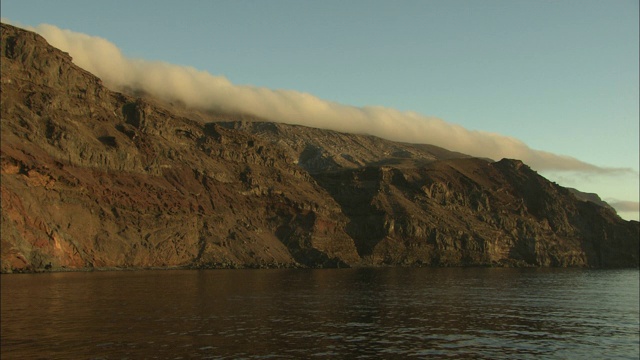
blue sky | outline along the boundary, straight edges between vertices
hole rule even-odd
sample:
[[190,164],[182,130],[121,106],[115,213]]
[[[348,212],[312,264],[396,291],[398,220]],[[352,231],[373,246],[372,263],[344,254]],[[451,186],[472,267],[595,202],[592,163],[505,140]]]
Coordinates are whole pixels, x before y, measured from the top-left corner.
[[[634,171],[615,175],[601,175],[565,172],[542,173],[560,184],[598,193],[607,200],[638,201],[639,133],[639,4],[637,0],[479,1],[448,0],[392,1],[256,1],[69,1],[1,0],[1,16],[19,25],[51,24],[61,28],[104,38],[116,45],[125,56],[188,66],[227,78],[235,84],[299,91],[341,104],[359,106],[375,105],[437,117],[472,130],[492,132],[520,139],[532,148],[573,157],[598,166],[628,168]],[[626,218],[638,218],[638,212],[620,213]]]

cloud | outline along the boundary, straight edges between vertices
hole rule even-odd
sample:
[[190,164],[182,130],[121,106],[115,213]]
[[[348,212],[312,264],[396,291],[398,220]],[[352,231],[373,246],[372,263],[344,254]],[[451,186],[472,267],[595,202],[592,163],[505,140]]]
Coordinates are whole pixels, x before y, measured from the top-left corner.
[[495,133],[469,130],[434,117],[382,107],[356,107],[323,100],[307,93],[233,84],[225,78],[189,67],[174,65],[163,62],[128,58],[112,43],[102,38],[62,29],[51,25],[43,24],[34,28],[26,27],[40,34],[52,45],[71,54],[74,63],[101,78],[108,87],[120,91],[127,89],[139,90],[168,101],[179,101],[190,107],[205,110],[211,109],[252,114],[274,121],[353,133],[365,133],[396,141],[431,144],[475,156],[494,159],[509,158],[520,159],[537,170],[564,171],[576,171],[594,173],[628,172],[633,170],[616,168],[603,168],[569,157],[532,149],[520,140]]
[[633,212],[637,213],[640,212],[640,202],[634,201],[608,201],[608,204],[613,207],[619,212]]

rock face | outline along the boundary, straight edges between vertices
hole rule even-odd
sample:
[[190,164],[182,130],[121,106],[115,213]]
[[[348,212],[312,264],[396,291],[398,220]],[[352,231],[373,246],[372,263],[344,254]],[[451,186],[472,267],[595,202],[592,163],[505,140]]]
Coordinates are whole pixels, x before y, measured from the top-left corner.
[[158,101],[110,91],[95,76],[75,66],[68,55],[48,45],[40,36],[2,23],[1,72],[1,265],[2,272],[121,267],[319,267],[392,265],[415,266],[567,266],[638,267],[639,223],[620,219],[611,209],[575,197],[572,192],[544,179],[520,161],[504,159],[498,162],[470,157],[433,146],[396,143],[372,137],[246,119],[241,115],[205,114],[190,117],[190,112]]

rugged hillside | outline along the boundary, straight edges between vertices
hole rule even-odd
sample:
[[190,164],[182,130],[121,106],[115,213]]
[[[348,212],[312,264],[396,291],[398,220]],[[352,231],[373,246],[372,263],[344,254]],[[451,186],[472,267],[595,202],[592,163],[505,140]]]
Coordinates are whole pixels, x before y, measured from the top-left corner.
[[98,78],[73,65],[68,55],[51,47],[38,35],[2,24],[0,188],[2,193],[1,258],[3,272],[108,267],[248,267],[402,265],[609,266],[638,266],[639,223],[624,221],[609,209],[575,197],[570,191],[548,181],[517,160],[480,160],[432,146],[395,143],[376,138],[266,122],[247,122],[243,116],[192,113],[152,99],[137,98],[105,89]]

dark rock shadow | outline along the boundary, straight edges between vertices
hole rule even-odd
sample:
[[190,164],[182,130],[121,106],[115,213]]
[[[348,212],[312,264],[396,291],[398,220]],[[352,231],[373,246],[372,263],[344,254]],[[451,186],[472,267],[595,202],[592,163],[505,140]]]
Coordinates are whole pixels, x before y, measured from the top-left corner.
[[366,168],[355,170],[347,170],[336,172],[329,172],[312,174],[315,181],[329,193],[341,207],[342,212],[349,218],[345,231],[354,241],[359,257],[372,255],[375,246],[386,237],[386,233],[384,228],[385,212],[377,208],[373,203],[374,198],[378,193],[381,179],[377,168]]

